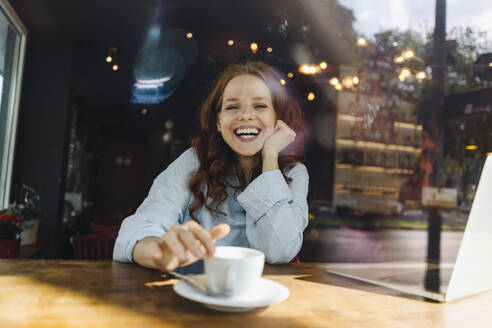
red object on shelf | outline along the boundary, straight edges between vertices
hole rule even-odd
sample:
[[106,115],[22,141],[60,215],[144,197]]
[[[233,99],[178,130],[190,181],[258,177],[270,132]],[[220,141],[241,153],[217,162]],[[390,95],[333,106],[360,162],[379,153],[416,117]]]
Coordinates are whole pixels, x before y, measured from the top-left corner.
[[0,240],[0,258],[17,258],[18,255],[20,250],[20,239],[16,239],[14,240]]

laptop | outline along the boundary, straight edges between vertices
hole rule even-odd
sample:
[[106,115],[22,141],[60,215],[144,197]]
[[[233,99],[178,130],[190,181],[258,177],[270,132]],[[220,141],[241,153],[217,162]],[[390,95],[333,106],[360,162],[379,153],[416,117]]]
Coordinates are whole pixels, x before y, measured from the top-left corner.
[[465,228],[455,263],[442,263],[438,264],[410,262],[410,261],[363,264],[359,263],[331,264],[327,265],[327,271],[335,274],[399,291],[405,293],[422,297],[440,302],[446,302],[475,294],[492,289],[492,156],[488,156],[483,167],[479,182]]

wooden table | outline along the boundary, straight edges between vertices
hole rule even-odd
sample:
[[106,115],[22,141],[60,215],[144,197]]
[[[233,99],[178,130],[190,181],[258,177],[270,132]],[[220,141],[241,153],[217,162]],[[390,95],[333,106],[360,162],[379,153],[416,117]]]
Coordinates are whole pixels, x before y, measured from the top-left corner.
[[286,301],[244,313],[224,313],[211,310],[198,303],[184,299],[173,292],[172,285],[176,280],[165,280],[159,272],[128,264],[106,261],[26,260],[17,259],[13,260],[0,260],[0,327],[233,327],[417,327],[491,327],[492,291],[446,304],[429,303],[422,300],[399,295],[388,290],[336,276],[325,272],[326,264],[302,263],[266,267],[263,275],[267,278],[280,282],[289,288],[291,295]]

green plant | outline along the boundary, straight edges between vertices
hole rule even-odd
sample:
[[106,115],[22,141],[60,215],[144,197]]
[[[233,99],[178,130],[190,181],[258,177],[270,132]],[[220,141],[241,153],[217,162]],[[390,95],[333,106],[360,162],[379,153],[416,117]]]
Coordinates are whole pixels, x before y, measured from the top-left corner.
[[22,229],[30,228],[36,219],[40,219],[42,215],[42,210],[39,205],[40,197],[38,193],[32,188],[24,184],[17,190],[15,200],[5,211],[8,213],[18,217],[21,217],[23,222]]

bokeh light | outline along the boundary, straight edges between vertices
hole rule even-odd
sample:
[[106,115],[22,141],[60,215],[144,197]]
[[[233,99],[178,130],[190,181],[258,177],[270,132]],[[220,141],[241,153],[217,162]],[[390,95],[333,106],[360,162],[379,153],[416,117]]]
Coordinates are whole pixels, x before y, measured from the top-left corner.
[[416,75],[415,75],[417,79],[422,79],[426,78],[426,73],[423,71],[418,72]]
[[397,57],[394,59],[395,64],[396,63],[402,63],[404,60],[405,59],[401,56]]
[[409,59],[413,57],[414,57],[415,54],[414,53],[412,50],[408,50],[403,54],[405,58]]
[[363,38],[362,37],[358,39],[357,42],[358,45],[363,47],[367,46],[367,41]]
[[258,44],[256,43],[251,43],[250,46],[251,51],[254,53],[256,53],[258,49]]

